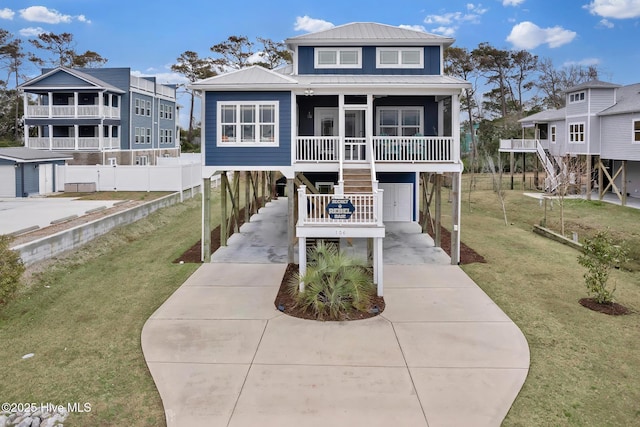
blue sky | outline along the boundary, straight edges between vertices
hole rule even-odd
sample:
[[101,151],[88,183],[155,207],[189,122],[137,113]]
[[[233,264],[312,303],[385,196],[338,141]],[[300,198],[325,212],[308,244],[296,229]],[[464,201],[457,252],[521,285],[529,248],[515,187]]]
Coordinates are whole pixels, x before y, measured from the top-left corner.
[[[640,0],[485,0],[481,2],[450,0],[339,0],[271,0],[245,0],[241,2],[227,2],[208,0],[193,0],[181,2],[129,0],[0,0],[0,26],[25,40],[42,31],[58,33],[67,32],[74,34],[78,51],[94,50],[109,60],[106,66],[129,67],[138,75],[157,75],[162,82],[181,83],[181,78],[170,71],[169,67],[184,50],[194,50],[202,56],[209,56],[210,46],[224,40],[230,35],[244,35],[254,39],[259,36],[277,40],[350,22],[375,22],[408,27],[456,38],[455,46],[473,49],[482,41],[504,49],[526,49],[539,56],[551,58],[556,66],[569,64],[598,65],[602,72],[601,79],[621,84],[640,83],[640,50],[637,46],[640,35]],[[31,69],[29,74],[36,75],[38,70]]]

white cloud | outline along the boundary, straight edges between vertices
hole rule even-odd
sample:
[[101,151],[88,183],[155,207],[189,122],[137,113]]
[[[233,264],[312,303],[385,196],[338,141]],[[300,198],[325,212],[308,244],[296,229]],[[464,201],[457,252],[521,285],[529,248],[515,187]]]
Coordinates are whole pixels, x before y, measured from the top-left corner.
[[503,7],[504,6],[517,6],[523,3],[526,0],[502,0]]
[[557,48],[572,41],[576,37],[577,33],[558,26],[547,28],[541,28],[529,21],[525,21],[514,26],[506,40],[510,42],[515,48],[522,49],[533,49],[541,45],[546,44],[551,48]]
[[567,61],[563,63],[563,67],[576,66],[592,66],[599,65],[602,61],[598,58],[584,58],[584,59],[576,61]]
[[604,18],[600,20],[598,24],[598,27],[602,28],[606,28],[610,29],[614,28],[615,25],[612,22],[605,18]]
[[41,22],[51,24],[66,23],[70,23],[73,17],[59,13],[56,9],[49,9],[43,6],[32,6],[25,9],[20,9],[20,16],[27,21],[36,22]]
[[28,27],[19,30],[19,34],[24,37],[34,37],[46,32],[43,28],[39,27]]
[[79,15],[75,17],[79,22],[88,23],[86,24],[91,24],[91,20],[88,19],[84,16],[86,15]]
[[431,32],[447,36],[453,36],[462,23],[472,23],[476,24],[480,22],[480,17],[488,11],[488,8],[483,8],[481,4],[468,3],[466,6],[466,13],[460,12],[451,12],[438,15],[427,15],[424,21],[427,24],[437,25],[437,27],[429,29]]
[[0,9],[0,19],[3,19],[12,20],[15,14],[15,13],[13,10],[6,8],[2,9]]
[[592,0],[589,4],[582,6],[586,9],[589,10],[591,14],[600,16],[604,18],[612,18],[619,19],[636,18],[640,17],[640,0]]
[[426,32],[426,28],[424,26],[420,25],[399,25],[399,28],[417,31],[424,32]]
[[320,19],[315,19],[306,15],[302,17],[298,16],[295,21],[294,28],[295,31],[300,31],[315,32],[329,29],[335,26],[333,23]]

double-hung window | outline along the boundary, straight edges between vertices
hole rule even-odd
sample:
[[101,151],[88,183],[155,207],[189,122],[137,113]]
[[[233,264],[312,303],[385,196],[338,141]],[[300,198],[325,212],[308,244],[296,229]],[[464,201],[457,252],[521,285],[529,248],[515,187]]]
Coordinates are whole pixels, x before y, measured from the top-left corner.
[[260,101],[258,102],[218,102],[218,145],[278,146],[278,101]]
[[552,125],[550,128],[550,137],[551,143],[556,143],[556,129],[557,129],[555,125]]
[[314,62],[315,68],[362,68],[362,48],[315,48],[314,52]]
[[377,131],[378,135],[389,136],[415,136],[423,133],[423,107],[381,107],[378,109],[377,122]]
[[569,125],[569,143],[585,143],[585,123],[573,123]]
[[410,48],[406,47],[402,48],[398,47],[378,47],[376,50],[376,68],[424,68],[424,49],[420,48]]
[[585,98],[585,92],[583,91],[581,92],[573,93],[569,95],[569,103],[575,103],[584,102]]
[[633,123],[633,137],[632,142],[638,144],[640,144],[640,120],[634,120]]

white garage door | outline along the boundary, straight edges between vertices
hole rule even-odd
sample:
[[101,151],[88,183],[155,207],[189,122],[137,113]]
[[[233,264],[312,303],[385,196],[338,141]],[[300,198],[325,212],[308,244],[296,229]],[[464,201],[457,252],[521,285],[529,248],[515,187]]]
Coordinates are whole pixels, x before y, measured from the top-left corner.
[[16,197],[15,171],[15,167],[12,165],[0,165],[0,197]]
[[407,183],[380,183],[378,187],[384,190],[383,197],[383,221],[407,222],[412,221],[413,215],[413,198],[412,196],[413,184]]

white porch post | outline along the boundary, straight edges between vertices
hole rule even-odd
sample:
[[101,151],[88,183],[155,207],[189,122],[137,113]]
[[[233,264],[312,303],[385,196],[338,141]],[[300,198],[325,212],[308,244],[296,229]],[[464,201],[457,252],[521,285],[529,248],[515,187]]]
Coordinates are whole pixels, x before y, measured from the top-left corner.
[[461,180],[462,172],[453,173],[452,180],[452,221],[451,244],[451,265],[457,265],[460,263],[460,226],[461,204]]
[[378,238],[373,239],[375,240],[374,251],[374,281],[376,281],[377,287],[377,296],[383,296],[383,238]]
[[[306,274],[307,261],[306,244],[306,237],[300,237],[298,242],[299,248],[299,276],[302,277]],[[299,284],[299,292],[304,292],[305,288],[305,283],[301,280]]]
[[100,124],[98,124],[98,139],[99,147],[101,151],[104,149],[104,126],[102,123],[102,119]]
[[[373,105],[373,94],[368,93],[367,96],[367,106],[365,122],[365,133],[368,155],[367,160],[375,161],[375,152],[372,141],[374,124],[373,117],[374,112]],[[376,188],[373,189],[375,192]],[[377,184],[377,178],[376,181]]]
[[[345,159],[345,95],[341,92],[338,97],[339,110],[338,114],[339,144],[339,159],[341,166]],[[340,188],[344,188],[343,184],[344,184],[343,174],[342,167],[339,171],[339,177],[338,184]]]
[[452,160],[457,163],[460,159],[460,128],[459,124],[460,122],[459,118],[460,114],[460,94],[453,94],[452,97],[452,121],[451,125],[452,129],[453,144],[452,151]]
[[98,114],[100,118],[104,117],[104,92],[101,92],[97,95],[99,95],[98,104],[99,109]]
[[75,125],[74,126],[74,140],[75,150],[78,150],[79,144],[79,125],[77,124]]
[[77,90],[75,93],[74,91],[74,117],[76,118],[78,117],[78,113],[79,97]]
[[[52,150],[53,148],[53,125],[49,124],[48,126],[49,136],[49,149]],[[51,112],[51,107],[49,111]]]
[[[23,92],[23,113],[25,118],[29,118],[28,109],[28,96],[26,92]],[[25,124],[24,127],[24,145],[25,147],[29,147],[29,126]]]
[[53,112],[53,94],[52,92],[48,92],[48,118],[52,118]]

